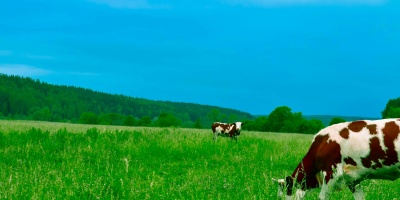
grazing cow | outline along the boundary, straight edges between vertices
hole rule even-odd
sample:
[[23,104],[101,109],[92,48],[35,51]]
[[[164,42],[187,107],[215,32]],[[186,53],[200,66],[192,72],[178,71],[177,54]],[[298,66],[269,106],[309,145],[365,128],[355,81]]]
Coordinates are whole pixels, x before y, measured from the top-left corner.
[[[308,152],[294,171],[293,174],[285,179],[274,180],[279,183],[278,195],[281,197],[286,189],[286,199],[302,199],[305,195],[307,189],[321,187],[321,191],[319,195],[319,199],[329,199],[329,195],[332,189],[339,189],[343,182],[350,189],[353,194],[354,199],[364,199],[364,195],[361,187],[360,182],[366,179],[378,179],[395,180],[400,177],[400,139],[399,135],[400,131],[400,119],[384,119],[372,121],[366,120],[360,121],[348,122],[332,125],[323,129],[315,136]],[[293,189],[298,190],[293,195]]]
[[237,136],[239,136],[241,131],[241,127],[243,123],[244,122],[237,122],[230,124],[218,122],[214,122],[211,127],[214,134],[214,141],[216,141],[218,136],[220,135],[223,136],[228,136],[232,139],[231,140],[235,139],[236,142],[237,140]]

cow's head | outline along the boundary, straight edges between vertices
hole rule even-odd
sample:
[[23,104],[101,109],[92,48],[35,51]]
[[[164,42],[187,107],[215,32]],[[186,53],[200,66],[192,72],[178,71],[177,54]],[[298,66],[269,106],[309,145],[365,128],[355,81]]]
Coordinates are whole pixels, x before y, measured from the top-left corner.
[[304,198],[306,192],[304,190],[298,189],[296,191],[295,195],[293,195],[293,189],[297,189],[295,188],[294,187],[294,179],[290,176],[288,176],[284,179],[273,179],[274,182],[278,184],[278,191],[277,195],[279,199],[285,199],[289,200],[294,199],[300,199]]
[[236,130],[238,134],[239,135],[240,135],[241,127],[244,123],[242,122],[236,122],[234,123],[236,126]]

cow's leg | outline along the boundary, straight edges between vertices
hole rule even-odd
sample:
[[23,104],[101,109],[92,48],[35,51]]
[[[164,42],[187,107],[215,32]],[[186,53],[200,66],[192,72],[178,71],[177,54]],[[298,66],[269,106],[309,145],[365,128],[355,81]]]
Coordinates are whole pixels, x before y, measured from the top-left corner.
[[355,182],[348,184],[348,186],[349,188],[353,194],[354,199],[357,200],[363,200],[365,199],[363,191],[361,185],[360,186],[359,182]]
[[296,200],[300,200],[304,199],[305,195],[306,195],[306,191],[299,189],[297,191],[296,189],[295,198]]
[[328,200],[330,195],[333,190],[337,190],[340,189],[344,180],[343,173],[342,164],[337,164],[337,166],[336,168],[332,168],[332,170],[322,171],[322,179],[323,181],[320,194],[319,197],[321,199]]
[[322,171],[322,182],[321,191],[319,195],[319,199],[322,200],[328,200],[331,192],[332,186],[334,184],[334,180],[331,180],[332,176],[332,171]]
[[218,136],[218,132],[215,132],[214,135],[213,139],[215,143],[215,141],[216,141]]

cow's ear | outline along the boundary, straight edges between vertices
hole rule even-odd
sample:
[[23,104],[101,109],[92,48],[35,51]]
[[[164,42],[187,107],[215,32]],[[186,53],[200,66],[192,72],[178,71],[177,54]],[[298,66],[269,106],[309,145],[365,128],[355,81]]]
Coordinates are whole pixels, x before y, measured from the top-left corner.
[[283,179],[278,179],[272,178],[272,180],[274,183],[283,184],[285,183],[285,180]]

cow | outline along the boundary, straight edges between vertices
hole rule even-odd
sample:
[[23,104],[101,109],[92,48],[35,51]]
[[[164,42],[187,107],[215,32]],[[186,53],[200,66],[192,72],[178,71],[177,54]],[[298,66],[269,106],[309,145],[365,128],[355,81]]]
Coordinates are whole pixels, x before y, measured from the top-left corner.
[[[303,199],[307,190],[314,188],[321,187],[321,191],[319,195],[319,199],[329,199],[329,195],[333,189],[340,189],[341,184],[347,185],[353,194],[354,199],[364,199],[364,194],[361,187],[360,182],[366,179],[376,179],[395,180],[400,177],[400,139],[399,135],[400,129],[400,119],[383,119],[379,120],[364,120],[342,123],[329,126],[323,129],[314,136],[310,149],[291,175],[283,179],[272,179],[278,183],[278,196],[283,197],[285,191],[286,199]],[[296,189],[295,193],[292,191]]]
[[228,123],[214,122],[211,127],[214,134],[214,136],[213,138],[215,142],[220,134],[222,136],[229,136],[231,139],[232,141],[234,138],[237,143],[237,136],[239,136],[241,131],[241,127],[243,123],[244,122],[237,122],[229,124]]

